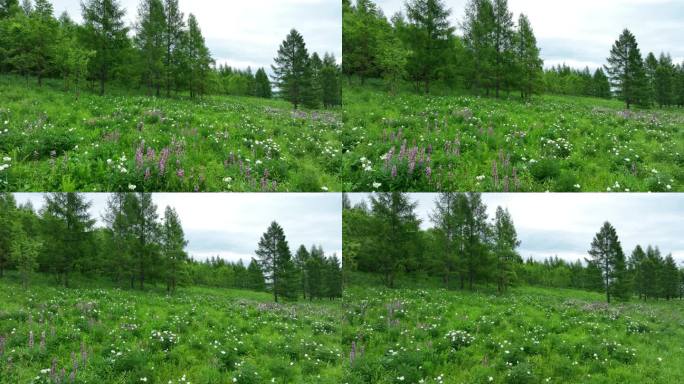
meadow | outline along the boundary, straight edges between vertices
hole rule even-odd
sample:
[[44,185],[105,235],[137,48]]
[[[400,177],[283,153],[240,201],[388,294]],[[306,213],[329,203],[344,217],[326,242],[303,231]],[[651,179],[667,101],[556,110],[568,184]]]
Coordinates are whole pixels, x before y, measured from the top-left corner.
[[343,383],[517,383],[680,383],[684,381],[684,349],[681,342],[684,338],[684,302],[634,302],[610,305],[604,304],[602,295],[589,292],[527,287],[514,289],[507,295],[413,288],[393,290],[355,287],[346,291],[347,309],[343,338],[350,361]]
[[409,91],[400,91],[397,96],[389,96],[380,84],[371,81],[369,86],[345,85],[343,94],[344,126],[341,138],[343,149],[342,177],[345,191],[441,191],[445,190],[503,192],[555,191],[560,192],[657,192],[684,191],[684,110],[676,108],[626,111],[622,102],[615,100],[550,95],[536,96],[529,102],[523,102],[513,92],[508,100],[461,95],[422,96]]
[[339,171],[341,166],[340,142],[341,120],[337,111],[294,110],[286,101],[228,96],[208,96],[196,101],[181,97],[168,99],[151,97],[114,90],[109,95],[102,97],[86,92],[77,97],[74,93],[62,92],[60,80],[49,80],[41,88],[18,77],[0,75],[0,191],[168,191],[340,191],[342,187]]
[[61,289],[51,286],[46,277],[25,292],[16,280],[6,277],[0,280],[0,383],[177,383],[338,383],[342,374],[342,362],[347,360],[339,342],[338,331],[342,312],[338,301],[305,302],[275,305],[270,294],[236,290],[200,288],[183,288],[174,296],[166,296],[161,289],[142,292],[117,289],[107,284],[97,284],[75,289]]

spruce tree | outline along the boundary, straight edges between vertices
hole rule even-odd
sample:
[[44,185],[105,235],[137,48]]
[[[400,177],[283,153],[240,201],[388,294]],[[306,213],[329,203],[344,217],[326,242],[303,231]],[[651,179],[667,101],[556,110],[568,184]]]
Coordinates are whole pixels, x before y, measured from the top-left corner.
[[109,78],[120,57],[119,53],[125,48],[127,41],[127,34],[128,30],[123,19],[125,12],[117,0],[86,0],[81,3],[84,25],[84,41],[88,49],[96,52],[91,61],[92,69],[92,75],[100,81],[100,94],[104,95],[106,82]]
[[605,222],[592,241],[590,250],[587,252],[593,257],[589,260],[593,263],[600,269],[603,280],[603,287],[609,304],[612,296],[617,288],[620,289],[624,288],[623,284],[625,267],[624,256],[615,228],[609,222]]
[[280,46],[278,52],[278,56],[274,58],[275,65],[272,66],[274,83],[276,84],[282,97],[293,104],[295,109],[311,100],[311,92],[312,82],[311,67],[309,63],[309,55],[302,35],[293,28]]
[[451,12],[445,5],[442,0],[411,0],[406,3],[406,12],[410,34],[408,45],[410,52],[407,64],[409,76],[415,81],[424,84],[424,93],[429,94],[431,83],[439,77],[439,72],[446,62],[445,58],[453,36],[454,29],[450,24],[448,18]]
[[609,65],[605,67],[614,89],[619,99],[625,101],[628,110],[632,105],[648,106],[648,84],[640,51],[635,36],[628,30],[624,30],[619,38],[612,47],[610,56],[607,60]]

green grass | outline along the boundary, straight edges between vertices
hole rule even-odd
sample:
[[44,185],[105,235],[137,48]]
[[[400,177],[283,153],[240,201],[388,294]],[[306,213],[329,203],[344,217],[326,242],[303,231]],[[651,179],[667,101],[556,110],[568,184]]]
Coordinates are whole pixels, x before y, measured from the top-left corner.
[[510,293],[500,296],[485,292],[478,293],[419,288],[390,290],[379,288],[357,286],[346,290],[347,314],[342,338],[349,352],[352,341],[356,343],[357,357],[346,373],[344,382],[351,383],[648,383],[680,383],[684,381],[684,372],[681,368],[684,363],[684,301],[637,303],[603,304],[603,295],[589,292],[528,287],[513,289]]
[[[341,124],[337,111],[294,111],[288,102],[244,97],[214,96],[195,101],[184,98],[167,99],[128,94],[115,90],[105,98],[84,92],[78,100],[73,93],[61,92],[59,81],[49,81],[42,89],[17,77],[0,76],[0,166],[7,165],[0,173],[0,190],[15,191],[165,191],[341,191],[342,185],[339,175],[341,164],[339,135]],[[164,166],[160,167],[162,153],[166,148],[168,156]],[[142,161],[135,160],[137,149],[141,147]]]
[[[343,171],[344,189],[350,191],[386,190],[421,191],[457,190],[462,191],[552,191],[567,192],[684,191],[684,109],[624,111],[624,104],[618,101],[564,96],[537,96],[527,104],[512,94],[510,100],[457,95],[426,96],[404,91],[394,98],[372,83],[366,86],[344,85]],[[393,149],[391,160],[386,162],[386,155]]]
[[[340,383],[344,358],[338,335],[342,310],[339,302],[273,304],[271,294],[246,291],[204,288],[185,288],[173,296],[164,295],[161,288],[143,292],[116,289],[105,283],[93,284],[89,288],[63,289],[50,286],[44,278],[25,292],[12,276],[0,279],[0,337],[5,337],[4,354],[0,346],[0,383],[52,383],[49,371],[55,358],[58,379],[64,367],[67,381],[77,359],[78,365],[75,383],[276,383]],[[83,344],[88,355],[84,365],[81,353]],[[34,333],[34,347],[29,347],[29,333]],[[41,347],[41,335],[45,332],[45,346]]]

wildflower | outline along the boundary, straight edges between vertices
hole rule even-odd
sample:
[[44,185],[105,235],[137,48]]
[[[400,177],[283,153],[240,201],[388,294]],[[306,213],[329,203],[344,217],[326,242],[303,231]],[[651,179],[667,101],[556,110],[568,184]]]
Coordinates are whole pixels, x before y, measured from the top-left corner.
[[663,359],[660,357],[657,358],[658,362],[662,362]]
[[129,190],[133,190],[132,191],[136,189],[136,185],[133,184],[129,184],[128,186]]
[[177,171],[177,175],[179,178],[183,178],[185,174],[183,169],[178,169]]
[[322,189],[320,190],[322,190],[326,192],[328,191],[328,187],[324,186],[320,188]]
[[111,165],[112,163],[112,159],[107,159],[106,161],[108,165]]
[[392,178],[396,178],[397,176],[397,169],[395,164],[392,168],[391,172],[391,176]]
[[485,176],[484,175],[480,175],[476,177],[476,180],[479,182],[483,181],[485,178]]
[[671,185],[667,184],[669,185],[666,185],[666,189],[671,190],[672,189]]
[[373,186],[374,189],[378,189],[382,184],[378,182],[373,182],[372,186]]
[[3,161],[8,162],[12,161],[11,160],[11,158],[9,157],[3,157]]
[[400,376],[396,378],[398,379],[396,380],[403,381],[404,381],[405,377],[404,376]]
[[426,172],[426,176],[429,178],[431,177],[432,171],[430,167],[428,166],[425,171]]
[[490,377],[489,375],[488,380],[490,382],[494,381],[494,379],[491,375]]
[[575,183],[574,188],[578,189],[582,189],[581,188],[580,184],[576,184]]
[[143,382],[147,382],[147,378],[145,377],[143,377],[139,379],[141,380],[139,381]]
[[232,177],[226,177],[222,180],[226,183],[231,183],[232,181]]

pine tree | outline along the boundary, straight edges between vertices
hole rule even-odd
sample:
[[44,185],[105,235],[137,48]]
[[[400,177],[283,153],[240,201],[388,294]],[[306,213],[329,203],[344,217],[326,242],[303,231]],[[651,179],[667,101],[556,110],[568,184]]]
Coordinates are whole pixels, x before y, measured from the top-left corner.
[[185,267],[188,257],[185,251],[188,242],[185,239],[184,233],[177,212],[172,208],[167,206],[165,212],[163,225],[161,229],[161,237],[162,251],[165,263],[165,279],[167,286],[167,292],[175,292],[178,280],[185,275]]
[[278,56],[274,58],[275,64],[271,67],[274,73],[273,79],[281,95],[287,100],[293,104],[295,109],[302,105],[307,103],[311,96],[312,79],[311,78],[311,67],[309,63],[309,55],[302,35],[293,28],[280,46],[278,52]]
[[614,227],[606,221],[591,243],[591,247],[588,253],[593,257],[590,261],[596,265],[600,269],[603,279],[603,286],[606,294],[607,302],[610,303],[611,296],[614,292],[616,288],[622,289],[625,268],[624,257],[618,237]]
[[259,68],[256,73],[255,78],[256,87],[255,94],[256,97],[271,99],[272,95],[272,91],[270,82],[266,73],[263,68]]
[[515,278],[515,273],[514,266],[521,259],[516,250],[520,243],[511,216],[507,209],[505,210],[500,207],[497,207],[493,229],[493,237],[494,251],[496,258],[496,275],[497,285],[499,293],[503,293]]
[[450,45],[454,30],[450,24],[448,18],[451,12],[441,0],[411,0],[406,3],[406,14],[408,19],[410,34],[408,45],[410,52],[407,63],[409,76],[415,81],[423,83],[425,93],[429,95],[431,82],[439,78],[439,70],[444,66],[446,54]]
[[517,62],[520,72],[519,86],[521,91],[521,95],[523,99],[529,99],[534,92],[541,80],[543,62],[539,57],[540,51],[537,45],[537,41],[528,18],[523,14],[521,14],[518,23],[518,30],[515,39]]
[[619,38],[612,47],[610,57],[607,59],[609,64],[605,68],[611,81],[611,84],[619,98],[625,101],[627,109],[632,105],[648,106],[648,86],[644,66],[639,48],[634,35],[628,30],[624,30]]
[[161,0],[143,0],[140,4],[138,12],[138,20],[136,24],[136,30],[135,43],[142,57],[141,62],[142,66],[141,70],[143,79],[150,91],[154,90],[156,96],[160,96],[160,92],[164,81],[165,63],[165,55],[167,51],[167,46],[164,38],[164,34],[167,30],[164,6]]
[[164,0],[165,22],[166,29],[163,36],[165,45],[164,60],[165,84],[167,97],[170,96],[172,88],[176,86],[179,81],[180,59],[180,54],[184,28],[185,28],[183,13],[179,11],[178,0]]
[[96,52],[91,62],[93,68],[92,73],[100,82],[100,94],[105,95],[105,85],[120,55],[119,54],[126,45],[128,28],[126,27],[123,19],[125,12],[117,0],[86,0],[81,3],[84,22],[84,40],[88,49]]
[[333,256],[327,259],[327,267],[326,269],[327,273],[325,281],[326,287],[326,296],[331,299],[337,298],[341,298],[343,294],[342,281],[342,271],[339,258],[334,254]]

